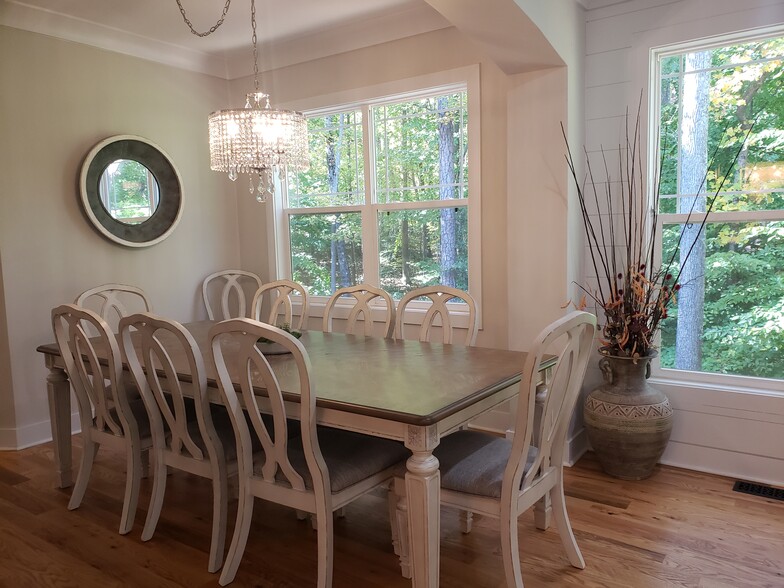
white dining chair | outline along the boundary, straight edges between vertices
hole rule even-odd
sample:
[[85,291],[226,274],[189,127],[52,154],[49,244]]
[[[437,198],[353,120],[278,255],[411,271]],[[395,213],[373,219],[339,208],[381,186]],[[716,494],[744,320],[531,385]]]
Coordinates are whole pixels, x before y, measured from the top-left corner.
[[118,333],[119,319],[135,312],[152,312],[152,305],[147,295],[141,288],[130,285],[114,283],[107,283],[86,290],[77,296],[74,303],[79,306],[93,310],[105,321],[110,325],[112,332]]
[[[500,523],[502,555],[507,587],[523,588],[518,545],[518,517],[546,495],[551,497],[555,522],[570,563],[577,568],[584,569],[585,563],[572,531],[565,503],[563,483],[563,465],[566,455],[569,424],[580,392],[596,328],[596,316],[576,311],[554,322],[543,330],[534,340],[523,367],[518,405],[516,434],[512,440],[472,430],[462,430],[444,437],[433,453],[440,463],[441,504],[499,519]],[[393,535],[404,576],[410,577],[410,557],[408,551],[408,522],[405,509],[405,468],[397,468],[394,486],[396,513],[395,522],[397,530]],[[550,356],[556,356],[541,421],[534,425],[534,408],[539,367],[543,360]],[[539,447],[531,445],[535,425],[538,429]]]
[[[83,444],[80,467],[68,506],[70,511],[80,506],[86,491],[95,457],[100,445],[106,445],[123,451],[126,456],[126,482],[119,533],[127,534],[133,527],[138,500],[141,476],[144,468],[142,456],[152,445],[149,420],[142,398],[129,398],[122,380],[122,363],[118,343],[108,324],[96,312],[71,304],[65,304],[52,309],[52,322],[55,339],[61,354],[78,406]],[[99,362],[96,345],[105,350],[107,365],[104,369]]]
[[[307,289],[302,285],[294,281],[282,279],[262,285],[253,296],[251,318],[276,326],[287,324],[291,329],[301,330],[307,327],[307,321],[309,313],[309,299]],[[299,302],[299,320],[294,320],[294,301]],[[268,312],[263,311],[266,298],[268,306]]]
[[[121,344],[134,378],[148,411],[153,442],[154,468],[153,488],[142,536],[144,542],[152,538],[162,510],[169,467],[174,468],[211,480],[213,492],[213,515],[208,570],[215,573],[223,563],[228,506],[228,476],[236,471],[236,451],[233,428],[227,411],[224,407],[210,404],[207,391],[207,379],[203,357],[193,337],[180,323],[147,313],[139,313],[123,318],[120,323]],[[181,374],[189,374],[190,384],[183,384]]]
[[[324,588],[332,587],[333,549],[333,512],[391,478],[392,468],[411,454],[401,443],[351,432],[316,426],[316,397],[308,354],[300,341],[278,327],[244,319],[236,319],[215,324],[210,331],[211,347],[221,395],[230,412],[235,431],[238,454],[239,502],[234,534],[219,581],[222,586],[233,581],[245,549],[256,497],[316,515],[317,525],[318,567],[317,587]],[[292,439],[287,433],[287,412],[292,410],[284,400],[278,375],[291,374],[293,368],[297,378],[297,388],[286,392],[299,393],[299,403],[294,406],[301,423],[300,434]],[[257,343],[261,336],[284,347],[292,354],[283,364],[278,356],[267,357],[260,352]],[[272,415],[273,427],[261,417],[260,398],[254,387],[265,390],[264,409]],[[257,439],[263,450],[254,456],[252,438]],[[248,410],[250,427],[244,416],[243,410]],[[231,360],[227,361],[226,349],[231,349]]]
[[236,269],[227,269],[210,274],[202,281],[202,295],[209,320],[222,320],[249,316],[251,307],[248,302],[256,291],[262,284],[261,278],[252,272]]
[[[335,307],[347,299],[353,299],[352,304],[347,316],[344,332],[348,334],[357,334],[361,324],[364,336],[372,336],[375,323],[380,321],[374,321],[375,313],[384,312],[382,333],[384,337],[389,338],[394,334],[396,312],[394,301],[387,291],[368,284],[360,284],[339,289],[330,297],[324,310],[322,329],[325,332],[332,332]],[[370,303],[378,299],[384,301],[384,306]]]
[[454,335],[454,317],[447,303],[456,299],[465,303],[468,312],[466,336],[460,343],[471,346],[475,344],[478,329],[479,317],[476,304],[472,296],[468,292],[447,286],[427,286],[409,292],[402,297],[398,304],[395,334],[395,338],[403,340],[405,327],[406,309],[411,302],[420,298],[426,298],[430,299],[430,304],[424,314],[419,331],[419,340],[425,342],[432,342],[435,338],[435,329],[440,327],[441,335],[440,340],[445,344],[450,344],[458,342]]

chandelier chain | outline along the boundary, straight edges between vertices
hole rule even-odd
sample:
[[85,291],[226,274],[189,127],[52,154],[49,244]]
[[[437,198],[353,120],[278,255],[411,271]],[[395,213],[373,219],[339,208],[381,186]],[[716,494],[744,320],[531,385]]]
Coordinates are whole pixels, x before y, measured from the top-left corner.
[[192,33],[199,37],[206,37],[213,33],[222,25],[230,7],[231,0],[226,0],[222,13],[218,21],[206,32],[200,32],[196,30],[187,16],[184,8],[180,0],[176,0],[178,6],[185,23],[186,23]]
[[258,52],[257,43],[256,20],[255,0],[251,0],[251,12],[252,34],[253,53],[254,65],[254,78],[255,92],[259,93],[258,70]]

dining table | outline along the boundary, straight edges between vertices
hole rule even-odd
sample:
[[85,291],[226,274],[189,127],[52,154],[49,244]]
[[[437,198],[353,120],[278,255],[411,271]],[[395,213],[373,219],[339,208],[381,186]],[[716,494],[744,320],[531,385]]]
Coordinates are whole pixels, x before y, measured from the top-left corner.
[[[315,391],[318,424],[400,441],[410,450],[405,481],[410,534],[409,553],[413,587],[433,588],[439,585],[440,486],[439,462],[433,453],[441,438],[517,395],[526,353],[516,351],[315,331],[304,331],[300,339],[307,352],[312,366],[311,379]],[[70,386],[57,345],[50,343],[38,347],[48,369],[47,384],[55,463],[60,488],[72,485],[72,424]],[[208,392],[212,402],[221,403],[207,332],[215,321],[200,321],[185,324],[203,353],[208,381]],[[298,403],[297,380],[283,376],[280,381],[285,401],[294,404]],[[271,366],[278,373],[293,373],[291,355],[268,355]],[[177,378],[187,382],[189,371],[184,364]],[[549,367],[545,361],[540,367],[540,378],[543,382]],[[264,390],[259,388],[257,395],[265,396]]]

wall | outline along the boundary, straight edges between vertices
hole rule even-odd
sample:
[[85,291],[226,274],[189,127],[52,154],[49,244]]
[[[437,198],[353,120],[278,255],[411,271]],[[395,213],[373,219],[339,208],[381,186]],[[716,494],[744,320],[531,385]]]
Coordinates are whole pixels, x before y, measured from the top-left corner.
[[[495,64],[485,59],[470,41],[452,27],[264,73],[260,82],[261,88],[270,93],[274,106],[301,100],[428,74],[480,63],[482,122],[482,268],[483,329],[477,341],[479,345],[503,348],[507,346],[508,318],[507,314],[506,235],[506,77]],[[266,254],[268,246],[264,230],[268,205],[259,206],[242,185],[239,192],[239,201],[241,236],[240,242],[243,267],[257,271],[266,279],[270,270]],[[231,81],[232,101],[237,104],[252,85],[251,77]]]
[[[113,280],[135,284],[148,292],[156,311],[182,321],[204,316],[198,288],[204,275],[239,262],[235,189],[222,174],[209,171],[206,114],[227,104],[228,96],[226,81],[16,29],[0,27],[0,167],[2,182],[0,201],[0,303],[0,370],[0,448],[27,446],[50,438],[45,380],[47,373],[36,346],[53,340],[49,311],[58,304],[72,301],[83,289]],[[184,210],[179,226],[167,240],[147,249],[127,249],[103,239],[87,222],[80,209],[77,181],[83,158],[96,142],[115,134],[138,134],[162,146],[178,168],[183,182]]]
[[[642,89],[647,99],[649,49],[654,47],[784,22],[784,2],[780,0],[750,0],[740,3],[730,0],[632,0],[628,2],[586,12],[586,145],[591,157],[597,157],[601,146],[617,145],[621,140],[626,107],[634,112]],[[662,459],[663,463],[784,485],[784,396],[728,389],[718,389],[675,382],[661,382],[657,384],[668,394],[675,409],[675,425],[669,446]],[[647,116],[647,106],[644,101],[643,119]],[[610,162],[616,161],[617,149]]]

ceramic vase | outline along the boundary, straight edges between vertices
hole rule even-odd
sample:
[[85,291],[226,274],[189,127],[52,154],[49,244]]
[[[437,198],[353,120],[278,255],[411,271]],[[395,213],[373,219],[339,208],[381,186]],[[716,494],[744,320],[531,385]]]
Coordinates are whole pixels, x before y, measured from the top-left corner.
[[592,447],[604,471],[608,474],[621,479],[640,480],[650,476],[664,451],[671,433],[673,422],[673,410],[665,394],[647,383],[650,372],[650,362],[655,354],[635,359],[626,357],[606,356],[601,358],[599,364],[605,383],[587,395],[584,405],[584,421]]

